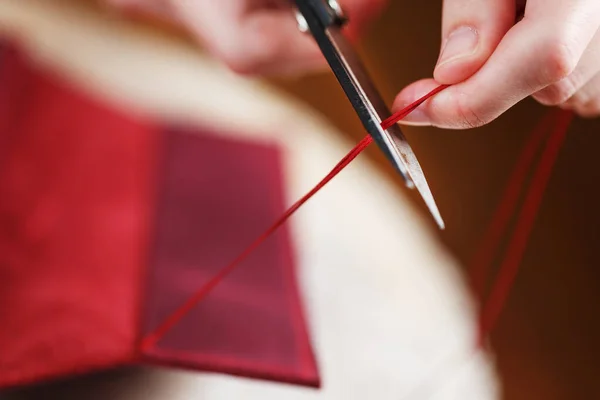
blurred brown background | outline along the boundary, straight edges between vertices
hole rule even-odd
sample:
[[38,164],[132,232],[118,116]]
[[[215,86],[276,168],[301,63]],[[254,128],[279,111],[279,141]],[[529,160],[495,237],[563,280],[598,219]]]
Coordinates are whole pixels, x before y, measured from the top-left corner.
[[[600,382],[595,375],[600,373],[600,329],[596,309],[600,295],[600,274],[596,271],[600,258],[597,250],[600,237],[596,232],[600,216],[595,207],[599,203],[600,193],[595,184],[600,176],[600,170],[594,163],[594,153],[600,143],[600,120],[577,120],[572,125],[554,171],[513,292],[492,341],[503,382],[506,399],[585,399],[600,398]],[[546,109],[528,99],[488,126],[470,131],[447,131],[431,128],[405,128],[406,133],[422,164],[447,225],[439,237],[465,265],[472,255],[498,201],[511,169],[525,140]],[[437,57],[440,42],[441,0],[414,2],[394,0],[364,39],[361,50],[381,90],[390,104],[396,92],[414,80],[430,76]],[[349,136],[357,140],[365,134],[333,76],[326,75],[290,80],[273,80],[274,84],[303,100],[318,110]],[[393,174],[376,148],[370,148],[368,155],[378,160],[382,168]],[[425,212],[416,196],[415,203]],[[404,190],[398,178],[398,190]]]

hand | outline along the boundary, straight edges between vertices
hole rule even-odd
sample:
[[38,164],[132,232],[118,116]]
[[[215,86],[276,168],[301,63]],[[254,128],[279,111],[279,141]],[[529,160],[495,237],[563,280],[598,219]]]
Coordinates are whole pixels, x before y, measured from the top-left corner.
[[[429,125],[452,129],[463,129],[476,127],[489,123],[524,98],[531,96],[542,104],[570,109],[584,117],[600,116],[600,0],[531,0],[519,2],[512,0],[444,0],[442,49],[432,79],[421,80],[407,87],[396,97],[393,109],[399,109],[440,84],[452,84],[400,122],[415,125]],[[515,24],[520,5],[525,6],[523,18]]]
[[[142,10],[165,15],[188,28],[196,37],[204,43],[208,51],[228,65],[233,71],[243,74],[283,74],[302,73],[326,67],[325,61],[312,37],[299,31],[291,8],[292,0],[105,0],[115,6]],[[356,38],[364,27],[381,11],[387,0],[341,0],[340,3],[350,18],[348,33],[350,38]]]

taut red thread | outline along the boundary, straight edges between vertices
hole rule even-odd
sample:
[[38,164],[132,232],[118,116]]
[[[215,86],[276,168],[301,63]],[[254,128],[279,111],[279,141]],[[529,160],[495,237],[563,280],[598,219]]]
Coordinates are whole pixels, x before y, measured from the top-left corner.
[[[141,349],[144,350],[155,345],[161,338],[233,270],[253,251],[272,234],[305,203],[337,175],[366,148],[373,142],[372,136],[367,135],[310,191],[295,203],[260,236],[241,253],[228,265],[223,268],[217,273],[193,295],[164,320],[156,329],[145,336],[141,342]],[[382,129],[387,129],[410,113],[426,100],[449,85],[441,85],[391,116],[381,123]]]
[[487,302],[484,306],[480,319],[479,332],[477,346],[481,345],[484,338],[494,327],[500,315],[516,276],[523,256],[546,188],[560,149],[564,141],[570,123],[574,115],[570,110],[559,110],[557,123],[548,142],[532,179],[532,184],[528,192],[518,218],[519,223],[511,239],[505,256]]
[[398,111],[388,118],[381,123],[382,129],[388,129],[413,111],[425,101],[436,94],[440,92],[451,85],[440,85],[414,102],[410,104],[402,109]]
[[227,275],[234,269],[265,240],[281,226],[290,216],[340,172],[372,142],[371,136],[365,136],[353,149],[310,191],[294,204],[270,227],[228,265],[213,276],[205,285],[174,312],[154,331],[146,336],[142,341],[142,348],[145,349],[153,345],[202,299]]

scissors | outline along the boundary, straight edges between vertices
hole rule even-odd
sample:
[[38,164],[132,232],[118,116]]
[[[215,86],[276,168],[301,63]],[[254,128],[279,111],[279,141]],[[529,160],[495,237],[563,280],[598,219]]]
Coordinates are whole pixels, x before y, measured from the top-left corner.
[[359,57],[343,34],[342,31],[348,20],[338,2],[334,0],[294,0],[296,8],[296,17],[299,29],[306,33],[311,33],[341,86],[367,131],[387,158],[403,178],[407,187],[417,189],[434,219],[440,228],[444,229],[444,223],[418,160],[397,123],[385,130],[381,126],[382,121],[389,117],[391,113],[373,83]]

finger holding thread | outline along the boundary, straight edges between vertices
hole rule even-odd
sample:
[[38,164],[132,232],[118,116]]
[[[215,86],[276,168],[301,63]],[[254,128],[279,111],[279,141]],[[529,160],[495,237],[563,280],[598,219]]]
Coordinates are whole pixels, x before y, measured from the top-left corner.
[[[449,88],[423,105],[420,112],[409,115],[402,123],[417,125],[430,125],[450,129],[467,129],[481,126],[494,120],[520,101],[569,76],[573,73],[590,44],[600,25],[600,3],[596,0],[529,0],[523,19],[512,27],[504,36],[492,54],[480,69],[467,79]],[[428,90],[436,81],[429,79],[416,82],[400,92],[395,101],[394,108],[399,108]]]

